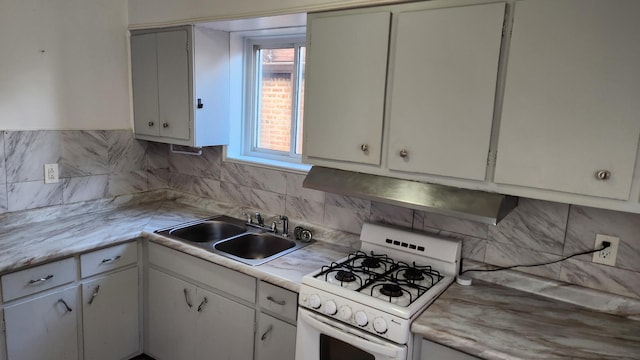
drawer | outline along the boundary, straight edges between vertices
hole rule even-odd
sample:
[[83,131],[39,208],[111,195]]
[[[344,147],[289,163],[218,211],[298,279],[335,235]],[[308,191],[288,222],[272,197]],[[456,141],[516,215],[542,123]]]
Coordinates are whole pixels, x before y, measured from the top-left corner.
[[237,297],[255,304],[256,283],[255,278],[239,272],[198,258],[154,243],[149,243],[148,252],[148,262],[212,288]]
[[6,302],[14,299],[32,294],[74,281],[76,277],[76,263],[75,258],[69,258],[62,260],[19,271],[2,276],[1,280],[2,286],[3,300]]
[[287,319],[296,322],[297,304],[297,293],[287,290],[263,281],[260,281],[258,288],[258,303],[261,308],[275,314],[280,315]]
[[97,274],[129,265],[137,262],[138,254],[137,255],[138,249],[137,242],[134,241],[84,254],[80,255],[81,269],[81,276],[84,278]]

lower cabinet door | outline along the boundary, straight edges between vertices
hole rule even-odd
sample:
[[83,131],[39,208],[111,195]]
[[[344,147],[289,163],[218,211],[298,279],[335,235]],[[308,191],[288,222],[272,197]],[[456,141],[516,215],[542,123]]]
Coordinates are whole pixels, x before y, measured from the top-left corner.
[[5,307],[5,317],[7,349],[8,360],[71,360],[78,359],[77,315],[80,310],[77,305],[77,287],[72,287],[47,295],[13,305]]
[[138,268],[132,268],[93,280],[82,285],[83,315],[84,357],[88,360],[118,360],[128,358],[138,352],[140,343],[139,330]]
[[256,359],[261,360],[293,360],[295,356],[296,327],[285,322],[265,314],[260,314],[258,330],[256,334]]
[[[194,359],[193,355],[197,337],[203,338],[205,343],[210,342],[215,334],[210,332],[201,335],[197,333],[193,327],[195,319],[193,310],[196,299],[196,287],[188,283],[154,269],[148,269],[148,296],[146,302],[147,310],[147,326],[146,330],[147,340],[147,350],[150,356],[157,360],[189,360]],[[226,323],[217,325],[225,327]]]
[[197,314],[195,328],[191,332],[191,336],[196,340],[196,354],[192,359],[198,360],[213,359],[225,359],[234,360],[253,359],[253,345],[255,310],[246,306],[218,295],[199,288],[198,290],[197,303],[194,303],[194,309]]

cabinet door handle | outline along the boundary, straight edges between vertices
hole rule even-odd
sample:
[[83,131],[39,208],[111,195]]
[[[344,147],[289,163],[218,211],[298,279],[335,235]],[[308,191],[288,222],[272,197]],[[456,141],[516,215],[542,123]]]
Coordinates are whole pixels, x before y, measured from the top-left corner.
[[273,325],[271,324],[270,324],[264,333],[263,333],[261,337],[261,341],[265,341],[267,338],[269,334],[273,329]]
[[367,152],[368,150],[368,144],[361,144],[360,149],[362,150],[360,151]]
[[165,123],[162,124],[163,128],[168,128],[169,126],[169,124],[165,122]]
[[597,180],[603,180],[601,181],[608,180],[611,176],[611,175],[610,171],[606,170],[600,170],[595,173]]
[[118,261],[121,257],[120,255],[110,258],[104,259],[101,262],[101,264],[107,264]]
[[184,293],[185,301],[189,308],[192,308],[193,305],[192,305],[189,294],[187,289],[184,289],[183,291]]
[[283,306],[287,303],[286,302],[285,300],[277,300],[272,297],[273,296],[268,296],[267,299],[268,300],[278,305]]
[[66,301],[61,298],[56,302],[58,303],[62,303],[64,305],[67,312],[72,312],[72,308],[70,308],[68,304],[67,305]]
[[148,126],[151,127],[155,126],[154,125],[154,122],[150,121],[149,123],[148,121]]
[[53,278],[55,276],[52,274],[50,274],[46,276],[38,279],[33,279],[28,282],[28,285],[39,285]]
[[402,158],[406,158],[408,155],[408,151],[406,149],[402,149],[401,151],[400,149],[399,156]]
[[98,293],[100,289],[100,285],[96,286],[88,302],[89,305],[91,305],[98,294]]
[[208,299],[205,297],[198,307],[197,310],[199,312],[201,312],[206,304],[208,303]]

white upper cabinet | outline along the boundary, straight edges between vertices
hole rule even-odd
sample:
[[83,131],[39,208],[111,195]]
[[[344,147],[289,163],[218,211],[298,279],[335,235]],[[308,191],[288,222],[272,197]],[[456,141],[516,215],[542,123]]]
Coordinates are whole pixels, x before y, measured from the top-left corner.
[[640,72],[637,67],[640,62],[640,20],[640,2],[636,0],[526,0],[516,2],[512,36],[508,60],[503,110],[499,134],[495,182],[600,197],[625,200],[629,199],[640,132]]
[[391,170],[397,170],[455,177],[483,181],[485,178],[493,118],[497,76],[505,8],[504,2],[461,7],[403,12],[394,17],[394,32],[392,43],[389,76],[391,90],[390,95],[388,166]]
[[309,16],[307,29],[308,33],[307,71],[305,81],[304,158],[319,158],[377,165],[381,162],[381,144],[383,125],[387,59],[391,15],[388,11],[371,13],[329,16]]
[[206,146],[228,144],[229,72],[229,33],[209,29],[202,27],[184,26],[171,28],[131,31],[131,60],[134,124],[136,138],[146,140],[189,146]]

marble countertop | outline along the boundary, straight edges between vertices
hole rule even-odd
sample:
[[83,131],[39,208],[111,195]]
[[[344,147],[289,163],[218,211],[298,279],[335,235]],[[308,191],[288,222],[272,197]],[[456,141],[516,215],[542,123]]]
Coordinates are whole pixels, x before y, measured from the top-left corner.
[[[303,248],[258,266],[249,266],[176,240],[154,234],[154,230],[223,213],[171,201],[159,200],[127,206],[118,206],[110,210],[93,212],[89,209],[77,209],[66,216],[58,214],[52,220],[30,221],[28,213],[25,219],[0,219],[0,274],[135,239],[141,236],[149,240],[247,274],[297,292],[303,276],[330,262],[346,256],[351,249],[326,242],[317,241]],[[34,217],[47,217],[46,213]]]
[[412,324],[412,331],[427,339],[485,359],[515,360],[552,359],[640,359],[640,321],[629,317],[598,311],[574,304],[481,280],[474,279],[472,286],[462,286],[454,283]]

